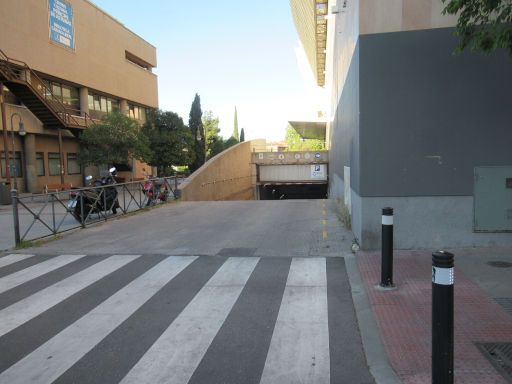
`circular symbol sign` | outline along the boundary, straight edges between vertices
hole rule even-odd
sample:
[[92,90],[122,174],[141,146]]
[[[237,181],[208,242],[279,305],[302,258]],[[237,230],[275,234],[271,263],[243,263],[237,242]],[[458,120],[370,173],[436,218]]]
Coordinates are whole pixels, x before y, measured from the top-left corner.
[[319,159],[321,156],[322,155],[318,152],[316,153],[315,154],[315,158]]

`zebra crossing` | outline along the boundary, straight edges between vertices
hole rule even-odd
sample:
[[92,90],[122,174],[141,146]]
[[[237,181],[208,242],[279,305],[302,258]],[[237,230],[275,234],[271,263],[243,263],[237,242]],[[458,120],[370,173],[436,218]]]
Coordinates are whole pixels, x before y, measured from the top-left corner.
[[[0,257],[0,383],[287,383],[371,383],[359,340],[343,260],[338,258],[282,258],[140,255],[66,255],[46,256],[25,254]],[[342,343],[353,345],[349,356],[343,356]]]

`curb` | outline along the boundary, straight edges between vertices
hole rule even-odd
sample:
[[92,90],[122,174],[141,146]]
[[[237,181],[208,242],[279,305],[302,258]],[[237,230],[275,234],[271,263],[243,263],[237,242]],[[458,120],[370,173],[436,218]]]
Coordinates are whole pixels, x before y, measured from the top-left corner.
[[381,339],[373,313],[369,303],[356,261],[356,257],[350,253],[344,253],[343,256],[351,288],[351,292],[364,350],[370,372],[375,380],[376,384],[403,384],[400,380],[390,365]]

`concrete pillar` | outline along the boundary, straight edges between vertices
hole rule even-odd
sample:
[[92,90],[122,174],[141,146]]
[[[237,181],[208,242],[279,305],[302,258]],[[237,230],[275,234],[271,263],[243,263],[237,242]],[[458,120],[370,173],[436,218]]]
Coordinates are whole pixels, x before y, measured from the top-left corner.
[[129,113],[128,101],[124,99],[121,99],[120,104],[120,109],[122,114],[126,115],[130,114]]
[[25,172],[25,176],[27,191],[31,193],[35,193],[40,192],[38,189],[37,177],[36,154],[36,135],[32,133],[27,133],[24,139],[24,146]]
[[85,114],[89,114],[88,94],[88,88],[86,87],[82,87],[79,89],[80,109],[81,116],[85,116]]

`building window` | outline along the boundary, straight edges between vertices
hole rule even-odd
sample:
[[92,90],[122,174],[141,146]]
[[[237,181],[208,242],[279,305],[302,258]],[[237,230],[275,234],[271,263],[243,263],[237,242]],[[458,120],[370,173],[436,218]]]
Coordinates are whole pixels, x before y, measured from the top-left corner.
[[120,110],[120,101],[116,99],[110,98],[96,94],[89,94],[88,97],[89,114],[94,117],[100,118],[105,114]]
[[78,158],[76,153],[67,153],[67,171],[68,175],[79,174],[81,173],[81,167],[78,161]]
[[45,175],[44,154],[41,152],[37,152],[36,155],[36,168],[37,176],[45,176]]
[[[9,153],[9,158],[10,170],[11,176],[19,177],[23,177],[22,163],[21,154],[20,152],[15,152],[14,159],[13,162],[12,156],[12,152]],[[0,156],[1,168],[1,176],[6,178],[6,168],[5,153],[3,150]]]
[[146,121],[146,116],[147,112],[146,108],[141,107],[136,105],[129,104],[129,116],[130,118],[144,122]]
[[60,171],[60,157],[59,153],[48,153],[48,159],[49,175],[52,176],[57,176],[61,174]]
[[52,81],[46,80],[44,82],[46,89],[43,90],[44,97],[48,99],[52,99],[52,96],[48,90],[50,88],[53,97],[57,99],[68,107],[68,109],[76,111],[79,115],[80,109],[79,92],[78,88],[70,86],[60,83]]

